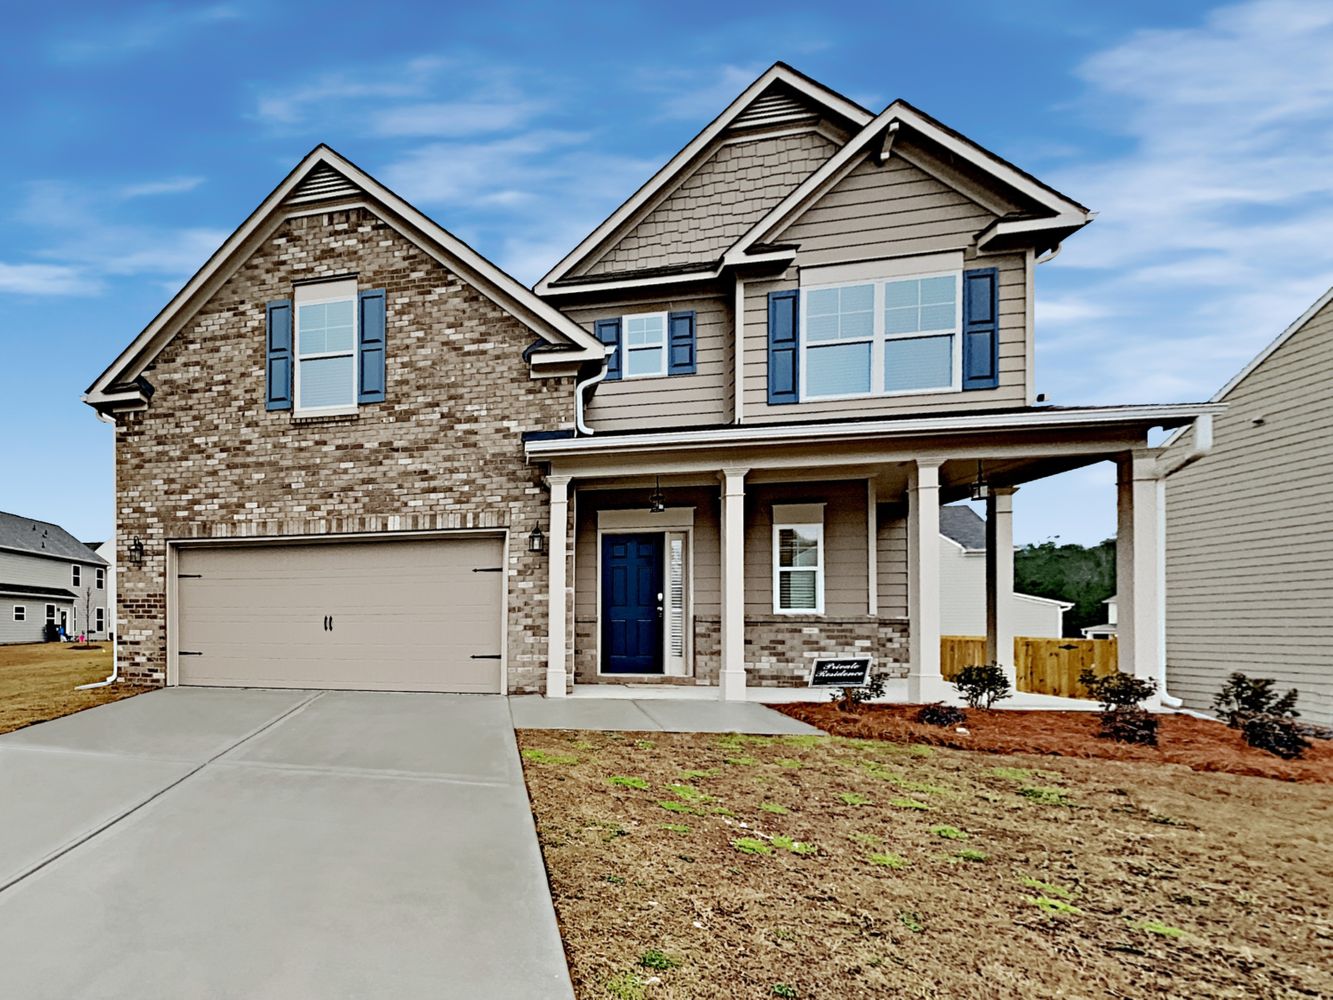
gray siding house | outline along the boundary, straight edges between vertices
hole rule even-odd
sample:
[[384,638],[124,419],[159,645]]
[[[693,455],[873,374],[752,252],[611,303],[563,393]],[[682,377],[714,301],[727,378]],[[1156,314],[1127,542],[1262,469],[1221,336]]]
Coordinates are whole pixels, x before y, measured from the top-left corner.
[[[1333,471],[1333,292],[1332,288],[1213,397],[1228,408],[1217,419],[1217,443],[1205,457],[1166,478],[1166,654],[1169,691],[1190,706],[1205,710],[1230,671],[1277,679],[1281,686],[1299,688],[1301,717],[1326,725],[1333,724],[1333,541],[1322,491]],[[1167,459],[1190,452],[1195,432],[1188,428],[1166,444]]]
[[56,524],[0,511],[0,643],[42,642],[46,622],[62,625],[70,636],[86,631],[91,639],[106,639],[109,635],[111,574],[105,560]]

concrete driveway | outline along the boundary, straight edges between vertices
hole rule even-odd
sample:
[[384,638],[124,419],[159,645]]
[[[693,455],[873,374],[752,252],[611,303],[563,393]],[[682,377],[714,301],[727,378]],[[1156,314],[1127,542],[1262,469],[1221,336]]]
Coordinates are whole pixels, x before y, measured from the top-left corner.
[[381,997],[570,998],[572,994],[505,701],[502,697],[168,688],[0,737],[0,979],[3,995],[26,998],[323,998]]

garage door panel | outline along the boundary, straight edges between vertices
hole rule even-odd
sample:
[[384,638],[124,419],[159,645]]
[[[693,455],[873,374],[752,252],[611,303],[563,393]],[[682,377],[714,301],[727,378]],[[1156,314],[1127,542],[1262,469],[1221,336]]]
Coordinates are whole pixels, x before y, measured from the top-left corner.
[[503,606],[502,538],[470,537],[425,541],[355,542],[182,549],[178,563],[179,680],[181,684],[474,692],[501,691]]

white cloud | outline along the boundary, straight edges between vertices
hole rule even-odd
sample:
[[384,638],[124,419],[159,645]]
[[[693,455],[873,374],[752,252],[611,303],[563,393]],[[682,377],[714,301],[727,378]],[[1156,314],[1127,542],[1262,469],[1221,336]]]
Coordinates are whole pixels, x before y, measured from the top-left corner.
[[62,265],[36,264],[12,264],[0,262],[0,293],[6,293],[35,296],[61,296],[94,294],[99,286],[76,268]]
[[76,24],[83,33],[63,37],[54,44],[52,52],[56,59],[65,62],[106,61],[130,57],[143,51],[165,46],[182,34],[242,18],[243,12],[239,7],[227,4],[213,4],[190,9],[186,7],[156,5],[133,12],[117,11],[106,17],[68,19],[67,23]]
[[1065,162],[1046,178],[1100,212],[1096,223],[1072,239],[1059,259],[1039,272],[1038,320],[1056,326],[1055,337],[1038,337],[1040,356],[1056,363],[1038,368],[1045,389],[1054,381],[1064,402],[1206,398],[1333,282],[1333,169],[1333,7],[1296,0],[1254,0],[1213,10],[1196,26],[1139,32],[1084,61],[1077,72],[1087,88],[1081,103],[1100,126],[1123,138],[1123,153],[1083,164]]
[[325,74],[308,83],[287,90],[270,93],[259,98],[255,113],[259,120],[276,125],[306,125],[314,118],[346,111],[348,102],[372,100],[381,104],[387,99],[417,98],[426,93],[432,81],[446,64],[442,59],[421,58],[408,61],[396,74],[380,73],[367,78],[339,73]]
[[639,77],[642,90],[660,96],[658,108],[660,117],[668,119],[682,119],[706,123],[714,118],[767,68],[763,66],[727,64],[716,68],[682,69],[667,69],[657,68],[641,71]]
[[203,177],[194,176],[192,177],[181,177],[128,185],[120,189],[119,196],[123,199],[128,199],[189,192],[199,187],[204,181]]
[[485,100],[419,103],[389,108],[374,117],[372,128],[376,134],[388,137],[452,137],[504,131],[527,123],[541,108],[541,104],[514,99],[509,101]]

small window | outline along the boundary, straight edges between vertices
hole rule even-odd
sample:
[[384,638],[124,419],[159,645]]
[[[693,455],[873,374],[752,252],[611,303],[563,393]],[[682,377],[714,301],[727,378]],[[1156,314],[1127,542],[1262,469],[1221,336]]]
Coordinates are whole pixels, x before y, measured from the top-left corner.
[[81,584],[81,568],[78,564],[71,566],[71,585],[78,588]]
[[296,376],[295,380],[296,412],[314,413],[352,410],[357,404],[356,301],[356,281],[349,280],[297,287],[295,300]]
[[623,322],[624,378],[662,376],[666,374],[667,351],[666,345],[667,318],[665,312],[625,316]]
[[22,622],[26,621],[26,606],[20,605],[13,605],[13,620],[16,622]]
[[824,583],[823,578],[823,523],[785,524],[774,522],[774,613],[805,612],[823,614]]
[[95,569],[96,588],[100,590],[105,589],[105,568],[99,567]]
[[45,619],[47,623],[55,624],[56,619],[56,605],[52,604],[47,604],[45,607]]
[[95,626],[94,631],[101,632],[105,630],[105,609],[98,606],[95,610]]

